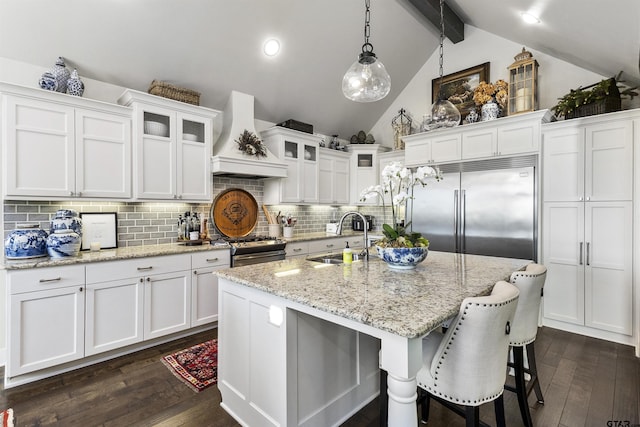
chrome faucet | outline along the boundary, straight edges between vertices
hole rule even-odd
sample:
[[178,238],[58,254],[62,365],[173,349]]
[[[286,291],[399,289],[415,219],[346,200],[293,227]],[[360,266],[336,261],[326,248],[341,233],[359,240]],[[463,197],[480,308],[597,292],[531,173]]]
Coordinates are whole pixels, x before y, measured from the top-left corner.
[[342,235],[343,222],[346,217],[353,214],[359,216],[363,220],[364,226],[364,248],[360,255],[360,256],[364,256],[367,261],[369,260],[368,237],[368,222],[365,216],[359,212],[355,211],[349,211],[342,216],[338,222],[336,233],[338,235]]

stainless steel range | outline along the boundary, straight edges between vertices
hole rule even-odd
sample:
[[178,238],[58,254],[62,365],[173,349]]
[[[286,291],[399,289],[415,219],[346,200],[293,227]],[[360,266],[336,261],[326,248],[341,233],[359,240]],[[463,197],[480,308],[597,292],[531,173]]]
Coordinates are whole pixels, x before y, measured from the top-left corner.
[[227,238],[226,240],[231,246],[231,267],[236,267],[286,259],[285,258],[285,250],[286,242],[279,239],[266,236],[249,236],[237,238]]

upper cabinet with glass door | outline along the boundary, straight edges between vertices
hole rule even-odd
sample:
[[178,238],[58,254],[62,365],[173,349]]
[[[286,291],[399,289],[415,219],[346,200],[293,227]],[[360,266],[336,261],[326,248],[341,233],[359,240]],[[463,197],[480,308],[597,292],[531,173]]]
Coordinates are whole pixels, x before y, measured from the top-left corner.
[[211,197],[211,163],[213,128],[213,121],[219,111],[187,104],[128,89],[117,101],[121,104],[134,107],[133,133],[135,143],[134,158],[134,198],[144,200],[210,201]]

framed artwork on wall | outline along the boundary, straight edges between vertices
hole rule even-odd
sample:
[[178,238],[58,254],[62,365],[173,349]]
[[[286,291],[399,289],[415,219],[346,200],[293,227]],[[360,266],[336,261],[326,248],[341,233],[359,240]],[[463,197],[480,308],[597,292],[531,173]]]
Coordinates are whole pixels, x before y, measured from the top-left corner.
[[[460,112],[461,116],[461,120],[464,120],[470,111],[475,105],[473,98],[473,93],[475,89],[481,81],[490,82],[490,63],[488,62],[472,67],[442,77],[442,86],[443,96],[455,105]],[[432,80],[432,103],[436,101],[440,89],[440,79],[439,77]]]
[[81,250],[90,250],[92,245],[101,249],[111,249],[117,247],[117,212],[111,212],[109,213],[79,213],[82,220],[82,241]]

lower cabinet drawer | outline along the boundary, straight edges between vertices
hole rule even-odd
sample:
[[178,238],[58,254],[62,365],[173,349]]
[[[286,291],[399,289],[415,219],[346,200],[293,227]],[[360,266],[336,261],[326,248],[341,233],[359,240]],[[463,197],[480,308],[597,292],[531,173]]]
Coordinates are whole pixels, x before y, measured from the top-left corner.
[[152,275],[191,269],[191,256],[187,254],[175,255],[142,258],[87,264],[86,269],[86,279],[87,283],[98,283],[106,281],[118,280],[133,277]]
[[57,267],[37,268],[20,271],[11,271],[7,272],[7,279],[8,291],[10,295],[28,292],[39,291],[49,289],[54,289],[76,285],[84,285],[85,281],[85,269],[84,265],[76,265],[74,266],[63,266]]

